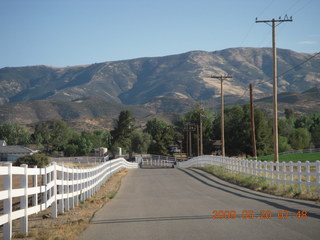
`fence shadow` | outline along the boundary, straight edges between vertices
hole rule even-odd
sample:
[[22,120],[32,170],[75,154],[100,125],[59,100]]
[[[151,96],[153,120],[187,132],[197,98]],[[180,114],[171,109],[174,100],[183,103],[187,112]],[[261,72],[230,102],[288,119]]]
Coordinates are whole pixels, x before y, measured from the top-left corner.
[[[179,170],[200,182],[208,186],[228,193],[236,196],[257,201],[261,202],[276,208],[292,212],[302,211],[308,209],[300,209],[286,206],[286,205],[275,202],[270,200],[283,201],[289,203],[293,203],[308,207],[320,209],[320,206],[299,201],[289,199],[265,196],[268,195],[264,193],[262,194],[250,192],[254,190],[245,190],[238,186],[230,183],[226,184],[222,183],[211,178],[202,173],[199,172],[192,169],[187,170],[179,168]],[[320,213],[308,212],[308,216],[315,218],[320,219]],[[196,174],[203,177],[211,182],[216,185],[211,184],[196,176]],[[233,185],[235,186],[230,186],[229,184]],[[236,190],[237,192],[231,191]],[[239,194],[238,192],[243,192]]]

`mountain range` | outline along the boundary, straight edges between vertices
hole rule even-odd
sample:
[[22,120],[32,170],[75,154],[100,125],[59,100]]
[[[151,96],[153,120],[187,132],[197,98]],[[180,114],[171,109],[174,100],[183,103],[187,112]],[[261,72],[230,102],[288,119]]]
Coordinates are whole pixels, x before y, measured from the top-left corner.
[[[194,51],[181,54],[161,57],[140,58],[136,59],[98,63],[88,65],[59,68],[44,66],[8,67],[0,69],[0,123],[8,121],[30,123],[43,120],[47,117],[69,119],[81,119],[115,118],[120,109],[132,109],[139,118],[159,114],[165,115],[185,112],[193,108],[196,103],[200,101],[205,105],[213,107],[218,105],[220,93],[220,80],[211,78],[212,75],[227,74],[233,76],[232,80],[224,80],[224,92],[227,104],[246,102],[248,98],[248,84],[253,83],[255,98],[266,98],[260,106],[268,108],[268,98],[272,93],[272,48],[232,48],[214,52]],[[313,109],[312,105],[319,105],[319,98],[314,98],[314,94],[306,94],[302,92],[319,91],[320,81],[320,55],[316,56],[307,61],[313,54],[299,53],[284,49],[278,49],[278,86],[280,94],[285,94],[288,106],[292,108],[300,104],[299,100],[304,101],[303,105],[307,105],[309,110]],[[289,98],[290,94],[297,96]],[[306,95],[309,100],[305,102]],[[298,111],[304,111],[301,107]]]

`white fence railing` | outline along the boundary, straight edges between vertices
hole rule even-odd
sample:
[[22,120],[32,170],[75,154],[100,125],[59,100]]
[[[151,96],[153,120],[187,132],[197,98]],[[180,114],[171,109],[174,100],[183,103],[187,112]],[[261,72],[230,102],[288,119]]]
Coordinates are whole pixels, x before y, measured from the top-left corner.
[[146,156],[138,155],[135,156],[136,160],[140,167],[146,166],[149,167],[172,167],[174,166],[176,162],[176,158],[168,156],[158,155],[144,155]]
[[61,157],[53,158],[55,157],[50,157],[49,160],[51,163],[56,162],[57,164],[64,163],[69,163],[86,164],[99,164],[105,161],[103,157],[97,157],[84,156],[80,157]]
[[[123,168],[137,168],[139,164],[127,162],[123,157],[115,160],[108,161],[91,168],[71,168],[58,165],[55,163],[45,168],[28,168],[26,164],[19,167],[12,166],[12,163],[7,163],[6,166],[0,166],[0,175],[4,180],[4,190],[0,191],[0,201],[4,212],[0,216],[0,226],[3,225],[3,238],[6,240],[12,238],[12,221],[16,219],[20,219],[21,225],[20,233],[28,234],[28,216],[46,209],[51,206],[52,208],[52,216],[57,218],[58,212],[62,213],[71,209],[80,202],[85,200],[92,196],[111,175]],[[13,175],[20,175],[20,188],[13,189]],[[17,210],[13,210],[13,198],[20,198],[19,204],[20,208]],[[32,198],[32,204],[28,203]],[[32,180],[29,184],[30,178]]]
[[178,162],[177,165],[179,167],[187,167],[196,166],[213,165],[222,166],[228,170],[233,172],[242,173],[255,176],[262,177],[270,181],[271,185],[275,183],[278,184],[282,184],[284,188],[288,185],[297,184],[301,192],[301,186],[304,185],[307,187],[307,191],[310,192],[310,187],[315,185],[318,190],[319,195],[320,181],[320,161],[312,162],[291,162],[287,163],[285,162],[277,163],[265,161],[260,161],[243,159],[222,157],[216,156],[200,156],[184,162]]

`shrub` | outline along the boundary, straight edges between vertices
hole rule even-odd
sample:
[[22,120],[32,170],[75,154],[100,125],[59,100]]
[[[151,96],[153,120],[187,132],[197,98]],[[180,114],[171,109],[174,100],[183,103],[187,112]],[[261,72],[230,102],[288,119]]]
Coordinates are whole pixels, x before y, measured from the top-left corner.
[[35,166],[40,167],[44,167],[48,165],[49,163],[49,158],[45,154],[41,154],[37,153],[38,154],[28,155],[24,156],[17,159],[14,164],[15,166],[19,166],[22,164],[26,164],[30,167],[34,167]]

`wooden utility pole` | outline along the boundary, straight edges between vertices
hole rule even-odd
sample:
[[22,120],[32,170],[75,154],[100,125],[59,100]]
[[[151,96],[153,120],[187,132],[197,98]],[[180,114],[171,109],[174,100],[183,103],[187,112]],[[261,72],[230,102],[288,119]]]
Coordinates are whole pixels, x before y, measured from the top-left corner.
[[189,142],[189,125],[187,124],[185,131],[186,129],[186,156],[188,159],[189,153],[189,146],[188,148]]
[[192,158],[193,155],[192,142],[192,126],[193,125],[189,124],[189,154]]
[[[276,43],[276,26],[282,23],[283,22],[289,22],[293,21],[291,16],[290,20],[286,14],[284,18],[285,19],[278,18],[280,19],[264,20],[257,20],[257,17],[256,19],[256,23],[265,23],[272,27],[273,57],[273,126],[274,146],[274,162],[279,162],[278,145],[278,117],[277,96],[277,64]],[[271,25],[269,24],[272,23]]]
[[213,78],[220,79],[221,81],[221,151],[223,158],[225,155],[225,148],[224,131],[224,102],[223,85],[223,80],[228,78],[231,79],[232,79],[232,76],[226,75],[221,75],[219,76],[211,76],[211,78]]
[[257,159],[256,142],[255,131],[254,108],[253,97],[253,93],[252,84],[250,84],[250,106],[251,118],[251,122],[252,138],[252,151],[254,159],[254,160],[258,160]]
[[196,125],[197,139],[197,156],[200,156],[200,137],[199,134],[200,136],[199,131],[200,125]]
[[203,140],[202,125],[202,116],[200,113],[200,127],[199,125],[200,130],[199,128],[200,134],[200,154],[202,157],[203,153]]

